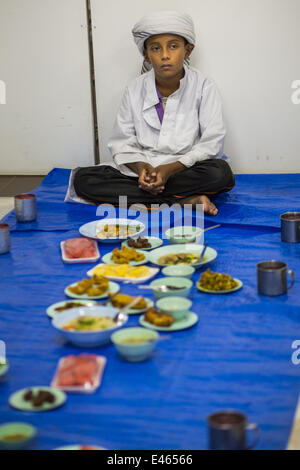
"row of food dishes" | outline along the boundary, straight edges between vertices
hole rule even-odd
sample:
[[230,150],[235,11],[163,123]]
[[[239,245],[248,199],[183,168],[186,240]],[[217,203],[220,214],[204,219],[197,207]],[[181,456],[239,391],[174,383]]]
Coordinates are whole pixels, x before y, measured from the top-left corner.
[[[156,343],[160,338],[155,330],[172,331],[191,327],[197,322],[198,316],[190,310],[192,303],[188,298],[193,284],[189,278],[193,275],[194,269],[212,261],[218,255],[214,249],[207,250],[206,258],[199,263],[199,257],[203,247],[197,245],[189,244],[160,247],[163,240],[140,236],[124,241],[121,248],[116,248],[102,258],[103,263],[88,271],[89,277],[66,287],[65,293],[75,301],[62,301],[47,308],[48,315],[52,317],[52,325],[70,341],[83,347],[98,346],[111,340],[123,357],[132,362],[144,360],[151,355]],[[78,356],[68,356],[60,359],[51,384],[55,388],[34,387],[16,392],[10,398],[11,406],[29,411],[45,411],[64,404],[66,397],[63,391],[89,393],[94,392],[100,385],[106,361],[104,357],[85,353]],[[136,304],[127,312],[129,315],[140,314],[139,323],[142,327],[123,328],[127,322],[128,316],[124,315],[121,321],[115,321],[116,313],[133,301],[135,297],[119,292],[120,286],[110,279],[125,280],[141,283],[151,279],[159,272],[159,268],[144,266],[149,261],[159,267],[164,267],[166,277],[152,281],[150,287],[157,299],[156,304],[150,299],[141,295]],[[96,261],[100,256],[97,242],[88,238],[81,238],[65,240],[61,245],[64,262],[73,260]],[[206,270],[196,284],[199,289],[214,292],[228,292],[240,287],[230,276]],[[118,223],[113,226],[104,226],[95,235],[100,240],[108,240],[112,237],[120,237],[127,238],[138,233],[142,229],[141,225],[121,227]],[[99,305],[91,299],[107,299],[107,305]],[[152,249],[149,256],[144,252]],[[164,292],[160,287],[168,288]],[[180,272],[182,277],[177,277]]]

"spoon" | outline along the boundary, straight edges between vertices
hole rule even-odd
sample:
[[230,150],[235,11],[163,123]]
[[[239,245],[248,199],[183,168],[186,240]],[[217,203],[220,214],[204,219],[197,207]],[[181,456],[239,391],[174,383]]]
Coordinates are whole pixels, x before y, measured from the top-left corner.
[[126,318],[127,317],[126,312],[142,299],[142,296],[139,296],[134,299],[128,304],[117,312],[115,316],[113,317],[113,321],[117,323],[123,322]]
[[207,243],[204,243],[204,246],[202,251],[199,257],[198,262],[202,262],[201,261],[204,257],[204,255],[208,245]]
[[175,238],[180,238],[193,239],[198,235],[212,229],[217,228],[221,226],[221,224],[217,224],[217,225],[212,226],[205,229],[204,230],[202,229],[193,233],[190,235],[176,235]]
[[158,290],[162,292],[166,292],[179,290],[184,289],[184,287],[170,286],[167,285],[155,286],[148,285],[146,286],[141,285],[137,287],[140,289],[147,289]]

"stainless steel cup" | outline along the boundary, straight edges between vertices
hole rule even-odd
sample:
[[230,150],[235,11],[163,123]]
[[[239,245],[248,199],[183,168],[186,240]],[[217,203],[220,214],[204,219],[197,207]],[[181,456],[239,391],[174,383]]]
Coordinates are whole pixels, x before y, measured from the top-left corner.
[[[243,413],[233,410],[224,410],[212,414],[207,418],[207,422],[209,430],[209,449],[214,450],[244,450],[253,448],[256,445],[259,438],[259,429],[257,424],[247,422],[247,417]],[[247,431],[252,431],[254,434],[253,443],[248,446],[246,436]]]
[[4,254],[10,251],[10,234],[9,225],[5,223],[1,223],[0,221],[0,254]]
[[36,195],[32,194],[19,194],[21,195],[16,195],[14,199],[15,203],[15,214],[18,222],[31,222],[37,219]]
[[[273,260],[269,261],[261,262],[257,264],[257,281],[258,289],[259,293],[268,296],[275,296],[279,295],[286,294],[288,289],[290,289],[293,285],[295,280],[295,276],[292,270],[287,269],[287,264],[283,262]],[[291,284],[287,287],[287,272],[291,277]]]
[[300,212],[288,212],[280,216],[281,220],[281,239],[283,242],[296,243],[300,243]]

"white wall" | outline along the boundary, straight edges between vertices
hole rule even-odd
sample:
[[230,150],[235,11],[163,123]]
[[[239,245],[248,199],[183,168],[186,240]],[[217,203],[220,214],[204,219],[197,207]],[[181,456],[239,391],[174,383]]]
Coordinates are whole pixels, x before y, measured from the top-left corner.
[[140,72],[141,58],[131,36],[132,25],[143,15],[154,10],[176,9],[191,14],[195,22],[197,37],[197,47],[192,54],[192,65],[211,77],[217,82],[223,98],[225,116],[228,132],[225,149],[227,154],[231,155],[233,168],[237,172],[254,173],[267,172],[300,172],[300,152],[300,105],[293,105],[291,99],[292,91],[291,86],[293,81],[300,78],[299,52],[300,34],[299,22],[300,14],[300,0],[128,0],[113,0],[109,3],[102,0],[92,0],[96,69],[96,78],[102,161],[110,159],[106,146],[125,85]]
[[80,165],[92,165],[94,161],[87,34],[86,21],[85,0],[0,0],[0,79],[6,83],[7,104],[0,106],[0,174],[45,174],[55,166],[68,168]]
[[[291,104],[292,82],[300,78],[299,52],[300,36],[300,0],[111,0],[92,0],[99,127],[102,162],[110,158],[106,146],[125,85],[139,74],[142,60],[131,36],[132,25],[143,15],[152,10],[176,9],[190,13],[194,19],[197,35],[197,46],[192,55],[192,65],[216,80],[223,97],[224,111],[228,132],[225,150],[232,158],[232,164],[235,172],[300,172],[300,150],[300,105]],[[0,0],[0,77],[7,85],[7,105],[0,104],[0,174],[42,174],[54,167],[73,167],[93,164],[93,142],[85,0]]]

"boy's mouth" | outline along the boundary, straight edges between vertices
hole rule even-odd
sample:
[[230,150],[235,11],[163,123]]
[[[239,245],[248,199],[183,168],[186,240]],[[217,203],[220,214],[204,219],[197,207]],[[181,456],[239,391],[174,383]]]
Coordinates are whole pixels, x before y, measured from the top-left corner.
[[162,65],[161,68],[164,69],[168,69],[172,67],[172,65],[168,64],[164,64],[166,65]]

